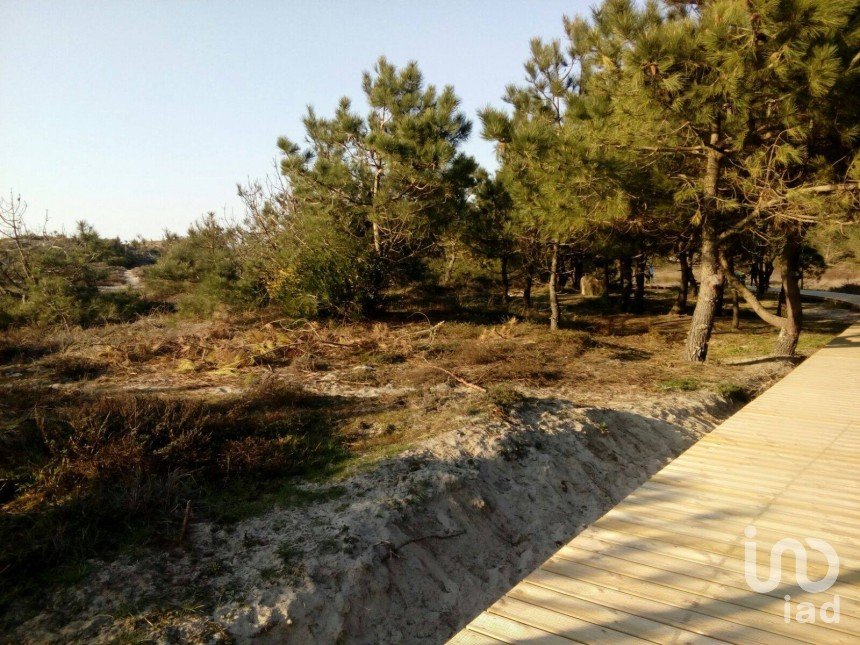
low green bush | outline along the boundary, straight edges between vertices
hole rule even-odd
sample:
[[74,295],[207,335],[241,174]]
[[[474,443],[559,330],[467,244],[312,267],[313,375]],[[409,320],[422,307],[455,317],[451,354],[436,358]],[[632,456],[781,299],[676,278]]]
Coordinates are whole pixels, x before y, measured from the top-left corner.
[[661,381],[658,385],[660,389],[666,390],[687,391],[695,391],[700,389],[701,385],[698,380],[691,378],[675,378]]

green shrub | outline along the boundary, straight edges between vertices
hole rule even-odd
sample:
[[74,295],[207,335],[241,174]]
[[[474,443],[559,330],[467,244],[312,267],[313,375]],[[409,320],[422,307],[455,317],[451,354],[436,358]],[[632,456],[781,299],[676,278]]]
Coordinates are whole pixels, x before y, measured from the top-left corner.
[[722,383],[718,385],[717,390],[719,394],[729,400],[739,403],[746,403],[751,400],[751,396],[748,390],[742,386],[735,383]]
[[698,380],[691,378],[675,378],[661,381],[658,385],[660,389],[666,390],[687,391],[695,391],[700,389],[701,385]]
[[[104,240],[86,223],[80,222],[75,235],[25,233],[14,243],[4,239],[0,230],[0,263],[5,269],[0,275],[0,292],[5,294],[0,301],[0,329],[26,324],[49,325],[55,324],[76,325],[88,325],[98,322],[125,320],[147,307],[135,294],[100,293],[99,286],[111,275],[111,268],[122,266],[125,261],[123,244],[117,240]],[[22,222],[17,222],[19,233],[27,230]]]
[[503,410],[508,410],[521,404],[526,400],[526,397],[516,389],[509,386],[501,385],[497,385],[489,388],[487,395],[488,400],[495,406]]
[[247,293],[254,294],[263,302],[277,307],[289,315],[302,317],[331,316],[354,318],[375,309],[380,302],[382,287],[387,281],[380,262],[365,239],[350,234],[334,223],[328,216],[309,210],[290,220],[290,224],[274,234],[263,236],[259,230],[252,228],[246,235],[243,250],[242,282]]
[[185,237],[173,239],[156,263],[146,268],[144,272],[144,282],[147,294],[156,299],[174,300],[180,312],[201,317],[209,316],[220,308],[233,308],[245,303],[246,298],[242,291],[240,260],[238,256],[240,241],[238,228],[221,225],[211,213],[190,227]]

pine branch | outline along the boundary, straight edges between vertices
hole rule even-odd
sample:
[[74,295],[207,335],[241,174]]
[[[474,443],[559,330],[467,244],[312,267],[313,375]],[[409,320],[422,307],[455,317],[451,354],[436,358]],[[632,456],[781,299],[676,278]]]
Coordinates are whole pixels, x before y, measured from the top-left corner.
[[855,181],[857,180],[838,183],[831,183],[812,186],[808,186],[790,189],[784,194],[765,203],[757,208],[758,211],[763,210],[787,201],[792,194],[831,194],[835,193],[860,191],[860,181]]

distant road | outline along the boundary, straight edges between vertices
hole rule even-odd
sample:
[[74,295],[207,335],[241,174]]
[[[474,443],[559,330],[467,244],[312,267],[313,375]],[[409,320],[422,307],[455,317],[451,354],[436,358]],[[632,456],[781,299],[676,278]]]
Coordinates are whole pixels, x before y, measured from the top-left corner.
[[847,303],[856,306],[860,306],[860,294],[852,294],[837,292],[814,290],[801,290],[801,294],[802,296],[832,300]]
[[141,276],[133,269],[126,269],[123,273],[124,284],[103,285],[99,287],[99,292],[106,293],[117,292],[127,290],[136,290],[140,288],[141,284]]

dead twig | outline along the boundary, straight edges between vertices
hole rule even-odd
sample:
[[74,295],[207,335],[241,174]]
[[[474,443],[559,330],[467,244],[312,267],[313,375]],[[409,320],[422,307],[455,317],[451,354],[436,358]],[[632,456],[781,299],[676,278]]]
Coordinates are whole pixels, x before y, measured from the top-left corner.
[[439,366],[431,364],[426,358],[424,360],[430,368],[440,371],[444,373],[466,387],[482,393],[486,393],[487,389],[474,383],[467,381],[453,372]]
[[376,544],[379,546],[384,546],[387,550],[382,560],[386,560],[392,557],[399,558],[398,552],[407,545],[430,539],[447,539],[461,536],[465,534],[465,529],[453,532],[437,534],[432,534],[411,538],[398,545],[394,545],[391,541],[384,540]]
[[191,513],[191,502],[189,499],[186,504],[183,522],[180,534],[179,541],[180,545],[184,544],[187,537],[188,532],[190,523]]
[[404,338],[418,336],[425,334],[429,334],[434,337],[436,331],[441,328],[445,321],[442,321],[428,328],[412,332],[404,333],[397,336],[397,338]]

